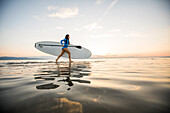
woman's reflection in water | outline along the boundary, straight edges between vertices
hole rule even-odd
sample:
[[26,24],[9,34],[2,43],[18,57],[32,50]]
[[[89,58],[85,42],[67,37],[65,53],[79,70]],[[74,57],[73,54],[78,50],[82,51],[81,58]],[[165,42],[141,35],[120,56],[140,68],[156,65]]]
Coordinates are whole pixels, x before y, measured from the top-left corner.
[[[58,82],[68,82],[67,86],[68,85],[69,86],[73,86],[74,85],[70,78],[71,76],[71,62],[69,62],[68,73],[68,77],[67,78],[62,80],[58,80]],[[58,75],[59,77],[61,72],[62,74],[62,70],[59,69],[61,69],[58,63],[57,62],[58,69],[58,73],[59,71]],[[70,90],[71,88],[70,87],[66,90]],[[64,70],[63,72],[65,72]]]
[[[69,70],[62,70],[61,66],[60,68],[58,64],[58,71],[60,74],[61,76],[63,72],[68,72],[67,75],[69,76],[67,78],[62,80],[58,80],[58,82],[67,82],[69,83],[65,85],[72,86],[74,85],[73,82],[83,83],[90,84],[91,82],[87,80],[75,79],[70,79],[71,75],[72,77],[71,72],[72,72],[71,68],[71,64],[69,61],[69,65],[67,69]],[[76,67],[77,71],[78,69],[80,73],[82,70],[79,70],[77,67],[80,67],[78,66]],[[69,90],[70,90],[70,88],[66,89]],[[66,73],[63,74],[65,75]],[[65,68],[64,67],[64,69],[65,69]],[[89,71],[88,70],[88,72],[89,72]],[[82,75],[82,77],[83,77],[83,76]]]
[[[66,81],[67,81],[69,86],[73,86],[74,85],[70,78],[71,74],[71,62],[69,62],[69,77],[67,77]],[[70,88],[66,89],[68,90],[72,89]]]

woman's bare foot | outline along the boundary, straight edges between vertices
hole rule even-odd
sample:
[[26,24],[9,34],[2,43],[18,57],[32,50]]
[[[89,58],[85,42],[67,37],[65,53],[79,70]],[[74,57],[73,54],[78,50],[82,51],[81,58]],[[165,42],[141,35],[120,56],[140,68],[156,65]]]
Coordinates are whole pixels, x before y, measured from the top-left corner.
[[69,60],[70,63],[74,61],[70,60]]
[[56,59],[56,63],[58,60],[59,59]]

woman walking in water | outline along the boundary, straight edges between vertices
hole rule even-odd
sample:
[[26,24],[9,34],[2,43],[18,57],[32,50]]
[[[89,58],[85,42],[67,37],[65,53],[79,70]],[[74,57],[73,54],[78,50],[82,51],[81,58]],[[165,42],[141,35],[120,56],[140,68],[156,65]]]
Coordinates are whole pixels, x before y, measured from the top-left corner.
[[[63,47],[62,48],[62,52],[61,53],[56,60],[56,63],[60,57],[66,52],[68,53],[69,58],[69,62],[71,62],[71,54],[69,50],[67,48],[70,43],[69,40],[70,37],[68,33],[65,37],[65,39],[61,40],[61,43]],[[63,43],[64,40],[64,45]]]

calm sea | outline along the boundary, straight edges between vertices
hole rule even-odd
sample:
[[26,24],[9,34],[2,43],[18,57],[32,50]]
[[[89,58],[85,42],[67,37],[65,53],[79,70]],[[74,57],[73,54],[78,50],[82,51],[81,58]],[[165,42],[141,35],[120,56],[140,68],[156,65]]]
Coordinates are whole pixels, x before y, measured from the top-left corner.
[[71,64],[66,61],[68,60],[63,60],[56,64],[54,61],[46,60],[0,60],[0,112],[3,113],[169,113],[170,101],[169,102],[170,94],[170,58],[113,58],[111,59],[98,59],[76,60]]

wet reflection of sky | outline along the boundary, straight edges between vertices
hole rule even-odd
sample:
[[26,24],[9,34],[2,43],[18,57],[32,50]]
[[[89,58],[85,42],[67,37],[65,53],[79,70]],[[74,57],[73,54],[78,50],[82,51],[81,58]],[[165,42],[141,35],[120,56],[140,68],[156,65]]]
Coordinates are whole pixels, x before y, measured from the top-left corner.
[[156,113],[168,112],[169,108],[170,82],[170,58],[147,58],[143,59],[137,58],[121,58],[119,59],[91,59],[84,61],[76,61],[71,64],[67,62],[62,62],[56,63],[52,61],[10,61],[0,62],[0,107],[2,112],[10,112],[14,113],[23,112],[49,112],[68,113],[66,112],[75,113],[94,113],[113,112],[120,113],[124,112],[147,113]]

